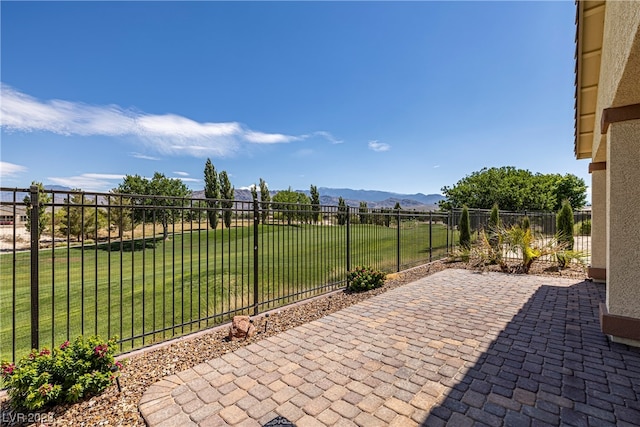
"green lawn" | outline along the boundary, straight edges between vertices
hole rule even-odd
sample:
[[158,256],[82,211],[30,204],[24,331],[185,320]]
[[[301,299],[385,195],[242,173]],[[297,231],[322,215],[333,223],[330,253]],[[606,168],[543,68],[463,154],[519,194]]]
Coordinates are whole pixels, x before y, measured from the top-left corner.
[[[40,251],[39,276],[40,346],[53,346],[81,334],[99,334],[104,337],[118,336],[122,341],[122,352],[221,323],[238,313],[253,314],[254,294],[254,226],[221,230],[205,230],[173,235],[169,241],[151,237],[129,241],[112,243]],[[344,286],[346,274],[346,227],[314,225],[259,225],[258,230],[258,305],[262,311]],[[30,347],[30,252],[0,254],[0,359],[11,360],[27,353]],[[367,265],[389,272],[397,270],[398,231],[396,226],[350,225],[350,266]],[[400,230],[401,269],[429,261],[429,224],[405,221]],[[446,252],[446,228],[434,223],[432,257],[437,260]]]

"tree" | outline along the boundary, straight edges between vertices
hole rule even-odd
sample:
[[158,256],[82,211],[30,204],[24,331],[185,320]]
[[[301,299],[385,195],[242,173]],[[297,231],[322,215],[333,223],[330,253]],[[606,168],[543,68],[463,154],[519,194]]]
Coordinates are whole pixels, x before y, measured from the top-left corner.
[[97,231],[106,224],[106,220],[104,211],[88,205],[84,194],[78,189],[74,189],[69,197],[65,198],[64,205],[60,218],[60,231],[65,234],[75,237],[77,241],[85,240],[97,235]]
[[299,199],[297,195],[302,193],[294,192],[290,186],[288,190],[280,191],[274,195],[273,199],[274,205],[274,209],[283,212],[283,216],[287,219],[287,225],[291,225],[294,218],[296,218]]
[[130,198],[122,195],[113,195],[109,197],[109,207],[108,218],[111,225],[117,228],[118,232],[118,237],[121,243],[121,249],[123,241],[124,231],[129,230],[133,231],[135,226],[133,218],[133,213],[131,208],[132,202]]
[[320,195],[318,190],[316,186],[312,185],[310,187],[311,203],[312,215],[311,215],[313,223],[318,223],[320,216]]
[[345,201],[342,197],[339,197],[338,204],[338,210],[337,217],[338,225],[344,225],[347,223],[348,217],[348,208]]
[[226,171],[222,171],[219,176],[220,184],[220,194],[222,199],[221,204],[223,215],[223,221],[226,228],[230,228],[231,224],[231,220],[233,212],[234,187],[232,186]]
[[585,206],[587,198],[586,197],[586,189],[587,187],[584,180],[572,174],[563,175],[553,175],[554,180],[552,184],[556,198],[556,204],[553,210],[556,211],[562,207],[563,201],[567,200],[573,209],[578,210]]
[[260,194],[261,206],[261,210],[262,224],[266,223],[269,214],[271,197],[270,198],[270,193],[266,182],[261,178],[259,180]]
[[207,214],[209,225],[214,231],[217,227],[218,221],[218,211],[220,195],[220,185],[215,168],[209,158],[208,158],[205,164],[204,174],[205,186],[205,197],[207,200],[208,209]]
[[558,237],[558,241],[566,243],[567,250],[572,250],[574,241],[573,236],[574,221],[573,212],[569,201],[565,200],[562,205],[562,206],[557,215],[556,222]]
[[465,205],[462,210],[458,226],[459,230],[459,242],[461,247],[465,249],[470,249],[471,245],[471,234],[469,214],[468,208]]
[[122,183],[112,191],[115,193],[132,195],[131,199],[134,205],[133,218],[135,224],[150,220],[162,223],[164,240],[168,240],[168,229],[169,223],[173,223],[181,214],[181,208],[185,206],[185,200],[191,193],[183,182],[178,179],[168,178],[163,174],[155,172],[153,178],[149,180],[138,175],[126,175]]
[[[39,240],[42,233],[46,228],[51,217],[51,213],[46,213],[43,206],[51,202],[51,198],[50,194],[46,193],[43,184],[40,182],[33,181],[30,185],[38,187],[38,203],[40,207],[38,213],[38,234],[36,240]],[[32,206],[30,194],[24,197],[23,201],[26,206],[26,215],[27,219],[25,225],[27,231],[31,232]]]
[[368,222],[368,217],[367,215],[368,211],[367,202],[362,200],[359,204],[359,211],[358,209],[360,222],[362,224],[367,224]]
[[512,167],[501,167],[499,168],[484,168],[471,174],[460,180],[452,187],[444,186],[442,191],[446,198],[439,203],[441,208],[447,210],[465,205],[471,208],[490,209],[496,202],[503,210],[514,211],[531,210],[554,211],[564,198],[569,198],[575,209],[583,208],[586,198],[586,186],[583,180],[571,174],[564,175],[550,174],[534,174],[527,170],[516,169]]
[[494,203],[490,213],[489,224],[489,229],[495,232],[500,224],[499,213],[499,207],[497,203]]

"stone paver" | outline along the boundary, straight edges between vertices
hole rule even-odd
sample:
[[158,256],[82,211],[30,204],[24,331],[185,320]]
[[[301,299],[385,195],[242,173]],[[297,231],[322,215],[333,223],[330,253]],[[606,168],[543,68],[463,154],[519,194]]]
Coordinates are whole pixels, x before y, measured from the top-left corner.
[[640,425],[640,350],[609,342],[599,329],[598,304],[604,300],[605,285],[544,277],[477,273],[464,270],[446,270],[382,294],[325,317],[258,342],[159,381],[147,390],[138,404],[148,426],[181,425],[210,425],[259,426],[281,415],[300,426],[465,425],[505,426],[510,425]]

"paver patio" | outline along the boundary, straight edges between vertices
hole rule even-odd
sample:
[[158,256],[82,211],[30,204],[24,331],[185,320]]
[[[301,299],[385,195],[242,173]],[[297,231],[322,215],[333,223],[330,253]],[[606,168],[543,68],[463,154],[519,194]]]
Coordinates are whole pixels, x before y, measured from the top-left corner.
[[140,410],[149,426],[260,426],[280,416],[300,426],[402,426],[479,425],[502,426],[640,426],[640,350],[609,342],[599,329],[598,303],[604,300],[605,285],[546,277],[509,275],[449,269],[395,289],[325,317],[252,344],[152,384],[140,400]]

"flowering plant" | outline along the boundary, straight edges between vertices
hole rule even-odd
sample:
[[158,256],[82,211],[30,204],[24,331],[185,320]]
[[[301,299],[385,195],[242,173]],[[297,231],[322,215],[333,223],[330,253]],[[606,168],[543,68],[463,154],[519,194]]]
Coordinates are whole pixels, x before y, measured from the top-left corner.
[[359,266],[347,274],[347,290],[357,292],[369,290],[380,287],[384,284],[385,276],[383,272],[367,266]]
[[117,348],[115,337],[106,342],[95,335],[86,339],[79,337],[73,342],[66,341],[58,347],[53,349],[32,350],[28,356],[24,357],[16,363],[3,362],[0,369],[3,386],[7,388],[13,407],[36,410],[49,405],[64,402],[75,402],[84,397],[102,392],[111,384],[123,366],[121,362],[115,362],[114,355]]

